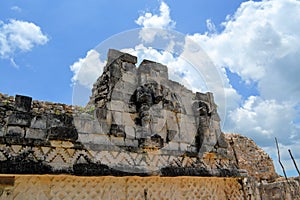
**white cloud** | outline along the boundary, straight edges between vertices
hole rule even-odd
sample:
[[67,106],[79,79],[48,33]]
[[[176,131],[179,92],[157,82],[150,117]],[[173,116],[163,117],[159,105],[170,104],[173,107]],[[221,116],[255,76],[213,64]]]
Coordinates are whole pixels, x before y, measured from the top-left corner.
[[31,51],[34,46],[38,45],[42,45],[46,44],[49,40],[47,36],[43,34],[40,27],[31,22],[21,21],[12,19],[7,23],[3,23],[5,22],[0,21],[0,54],[1,58],[10,58],[14,57],[14,54],[20,52],[26,52]]
[[12,5],[11,10],[18,12],[21,12],[23,10],[19,7],[17,6],[13,6]]
[[[237,73],[245,81],[257,81],[259,85],[260,91],[264,97],[285,100],[283,97],[290,96],[287,94],[299,95],[300,82],[297,80],[297,76],[300,72],[300,68],[298,64],[300,61],[300,28],[298,24],[300,23],[300,16],[296,13],[300,13],[300,2],[295,0],[282,0],[278,1],[272,0],[268,1],[257,2],[251,1],[243,3],[234,15],[229,17],[227,21],[223,23],[224,29],[220,34],[196,34],[192,36],[204,49],[216,64],[220,66],[226,66],[233,72]],[[279,91],[285,92],[283,94],[277,93]],[[288,16],[282,13],[290,13]]]
[[105,66],[106,62],[107,61],[101,61],[99,56],[100,56],[98,52],[94,50],[89,50],[91,51],[88,51],[85,58],[81,58],[70,66],[70,69],[74,74],[71,81],[74,83],[72,84],[78,83],[88,88],[89,89],[91,89],[93,84],[102,73],[103,71],[103,67]]
[[295,109],[293,104],[289,102],[279,103],[274,100],[264,100],[259,97],[255,96],[250,96],[245,102],[242,107],[238,108],[234,110],[230,111],[229,117],[233,123],[234,132],[238,132],[244,134],[253,138],[262,146],[274,146],[274,137],[277,137],[281,143],[286,145],[291,144],[295,141],[300,140],[299,130],[296,125],[293,121],[297,116],[297,112]]
[[143,40],[144,41],[149,43],[153,42],[154,39],[156,35],[163,35],[165,34],[164,29],[170,29],[174,28],[176,23],[171,19],[170,14],[170,9],[168,5],[164,2],[162,1],[159,9],[161,13],[157,14],[153,14],[149,12],[147,12],[140,16],[139,17],[135,22],[137,24],[144,28],[140,31],[140,36]]
[[170,14],[170,9],[168,5],[164,2],[161,2],[160,9],[159,7],[160,13],[159,15],[150,13],[148,12],[138,18],[135,22],[139,25],[145,28],[156,28],[165,29],[174,28],[175,26],[175,22],[171,19]]
[[259,145],[274,149],[274,138],[276,135],[282,144],[295,147],[295,141],[300,140],[300,111],[299,107],[300,103],[300,83],[299,79],[300,69],[300,14],[300,2],[296,0],[265,0],[258,2],[250,1],[242,3],[234,15],[227,17],[226,21],[222,23],[223,29],[220,33],[214,32],[214,27],[210,21],[207,22],[209,32],[202,34],[199,33],[189,36],[194,40],[204,49],[217,66],[230,69],[230,71],[238,74],[245,83],[257,83],[259,95],[247,98],[245,102],[239,102],[241,107],[233,107],[229,109],[230,113],[227,118],[227,129],[252,137]]
[[[278,140],[280,153],[280,159],[288,176],[298,176],[295,166],[292,160],[288,151],[290,149],[297,165],[298,165],[299,168],[300,160],[300,140],[294,142],[296,143],[289,145],[284,145],[280,143],[280,140]],[[278,160],[278,154],[277,150],[275,146],[275,140],[273,140],[274,142],[273,146],[269,147],[263,147],[264,150],[269,153],[269,155],[273,158],[274,164],[276,171],[281,173],[283,176],[283,172]]]

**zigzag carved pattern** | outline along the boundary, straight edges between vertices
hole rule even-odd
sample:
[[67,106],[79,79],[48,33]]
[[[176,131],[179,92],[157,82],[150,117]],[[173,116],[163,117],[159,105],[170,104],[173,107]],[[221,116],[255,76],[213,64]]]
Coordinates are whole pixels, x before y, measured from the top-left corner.
[[[42,161],[49,164],[54,163],[59,164],[61,162],[62,166],[67,166],[71,167],[79,162],[89,162],[105,164],[112,167],[115,165],[149,167],[153,167],[160,168],[171,165],[173,166],[182,167],[188,166],[189,167],[196,166],[196,163],[199,162],[196,158],[186,157],[178,157],[170,155],[162,155],[154,153],[145,154],[130,152],[122,150],[118,151],[91,151],[83,149],[79,149],[59,147],[46,147],[44,146],[36,147],[17,145],[0,145],[0,161],[4,161],[14,157],[22,155],[25,159],[33,161]],[[53,165],[58,166],[60,165]]]

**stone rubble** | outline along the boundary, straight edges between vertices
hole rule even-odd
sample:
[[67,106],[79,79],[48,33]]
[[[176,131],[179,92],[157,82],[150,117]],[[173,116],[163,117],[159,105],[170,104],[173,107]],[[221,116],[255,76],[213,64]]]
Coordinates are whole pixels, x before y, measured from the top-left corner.
[[265,151],[255,144],[255,142],[251,139],[239,134],[227,133],[226,132],[225,137],[229,145],[228,154],[235,158],[237,166],[241,169],[247,170],[248,176],[255,177],[259,181],[274,181],[277,177],[278,179],[278,175],[275,171],[273,161]]

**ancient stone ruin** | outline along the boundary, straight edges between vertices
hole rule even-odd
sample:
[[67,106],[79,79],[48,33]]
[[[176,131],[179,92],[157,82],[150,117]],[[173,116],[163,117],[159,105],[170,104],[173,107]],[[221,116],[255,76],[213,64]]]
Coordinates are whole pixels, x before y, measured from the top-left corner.
[[[238,135],[224,135],[220,127],[220,120],[212,93],[194,93],[180,84],[169,79],[167,66],[145,59],[136,67],[137,60],[135,56],[111,49],[108,53],[108,60],[102,74],[94,84],[89,102],[83,107],[34,100],[30,97],[19,95],[12,97],[0,94],[0,175],[0,199],[8,197],[14,200],[27,186],[28,196],[37,193],[46,199],[55,198],[73,198],[83,195],[82,199],[93,197],[83,194],[82,190],[92,194],[91,187],[104,199],[119,199],[124,196],[145,199],[149,197],[164,198],[163,193],[171,199],[186,199],[188,194],[193,192],[193,199],[270,199],[279,195],[288,197],[299,198],[299,179],[291,179],[293,186],[288,191],[286,182],[273,182],[279,177],[275,172],[272,160],[251,140]],[[117,198],[114,194],[113,186],[117,188],[121,195]],[[33,185],[40,185],[40,189],[32,190]],[[14,175],[16,174],[32,174],[30,176]],[[77,182],[77,188],[69,182]],[[183,176],[194,176],[189,178],[179,178]],[[97,176],[97,178],[89,178],[85,176]],[[69,197],[61,188],[68,191]],[[165,184],[171,183],[172,189]],[[284,188],[283,192],[275,188]],[[70,175],[84,176],[79,178]],[[189,180],[193,185],[186,184]],[[131,178],[136,175],[141,178]],[[170,192],[167,188],[178,193]],[[37,177],[32,175],[43,174]],[[132,186],[138,189],[132,190]],[[96,186],[102,185],[100,189]],[[115,176],[110,178],[105,176]],[[113,185],[109,181],[113,181]]]

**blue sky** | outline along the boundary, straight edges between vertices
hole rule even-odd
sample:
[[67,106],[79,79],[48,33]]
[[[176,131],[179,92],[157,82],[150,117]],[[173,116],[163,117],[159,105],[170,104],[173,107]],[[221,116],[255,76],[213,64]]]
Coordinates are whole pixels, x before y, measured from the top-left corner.
[[[300,73],[300,2],[295,0],[235,1],[204,1],[192,0],[188,2],[182,0],[176,1],[167,0],[163,1],[130,0],[126,1],[108,0],[67,1],[3,0],[0,3],[0,92],[11,95],[22,94],[31,96],[35,99],[71,104],[73,92],[72,84],[80,79],[78,73],[84,62],[95,62],[102,66],[105,62],[97,57],[97,52],[92,50],[100,43],[117,34],[137,28],[158,28],[178,31],[186,37],[191,39],[205,51],[218,70],[224,85],[222,90],[226,97],[226,105],[220,105],[227,109],[223,131],[241,133],[253,139],[268,152],[275,161],[277,171],[282,172],[276,161],[276,151],[273,137],[278,137],[282,151],[284,161],[289,175],[296,175],[295,171],[287,153],[288,147],[292,150],[300,165],[300,82],[298,77]],[[171,64],[183,73],[188,68],[183,68],[183,62],[147,49],[149,57],[165,64]],[[216,97],[220,88],[213,88]],[[190,82],[193,88],[195,82]],[[89,61],[88,56],[94,58]]]

